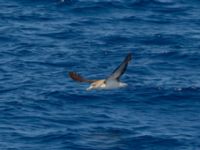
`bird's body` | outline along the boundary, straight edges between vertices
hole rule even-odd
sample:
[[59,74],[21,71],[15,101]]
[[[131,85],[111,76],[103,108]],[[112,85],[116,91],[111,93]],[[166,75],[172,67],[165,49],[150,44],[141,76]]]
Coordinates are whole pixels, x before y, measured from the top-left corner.
[[91,83],[89,87],[85,90],[100,89],[109,89],[125,87],[128,85],[126,83],[120,82],[120,78],[126,70],[128,63],[131,59],[132,57],[132,53],[128,54],[124,60],[113,72],[109,77],[105,79],[95,80],[89,80],[82,77],[76,73],[74,72],[69,72],[69,75],[73,80],[81,82],[86,82]]
[[98,80],[92,83],[86,90],[90,90],[94,88],[97,89],[111,89],[125,87],[128,85],[125,83],[120,82],[115,80],[111,81],[107,81],[107,83],[105,79],[101,79],[103,80]]

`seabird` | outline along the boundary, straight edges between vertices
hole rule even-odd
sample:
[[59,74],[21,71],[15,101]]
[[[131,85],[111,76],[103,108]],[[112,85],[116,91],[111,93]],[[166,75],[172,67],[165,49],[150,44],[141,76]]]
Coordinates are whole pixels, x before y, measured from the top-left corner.
[[123,75],[127,68],[129,62],[132,58],[132,54],[130,52],[125,58],[121,64],[114,70],[110,76],[105,79],[95,80],[91,80],[84,78],[75,72],[69,72],[69,76],[74,80],[79,82],[83,82],[90,83],[90,86],[85,90],[102,89],[110,89],[115,88],[126,87],[127,85],[126,83],[120,82],[120,77]]

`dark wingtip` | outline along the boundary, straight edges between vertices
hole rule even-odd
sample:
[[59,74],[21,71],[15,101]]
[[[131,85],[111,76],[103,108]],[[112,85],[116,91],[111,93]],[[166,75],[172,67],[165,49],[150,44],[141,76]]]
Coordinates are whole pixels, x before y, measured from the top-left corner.
[[74,72],[68,72],[69,78],[70,76],[73,80],[77,81],[82,82],[83,79],[81,78],[83,77],[79,77],[81,76]]
[[71,77],[76,73],[74,72],[68,72],[68,75]]
[[126,57],[126,61],[130,61],[132,58],[132,53],[130,51]]

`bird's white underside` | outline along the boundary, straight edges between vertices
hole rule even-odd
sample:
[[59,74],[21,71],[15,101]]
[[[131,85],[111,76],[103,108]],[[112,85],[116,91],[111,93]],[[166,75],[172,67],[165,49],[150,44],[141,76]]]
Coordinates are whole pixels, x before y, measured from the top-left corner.
[[100,85],[97,87],[93,87],[92,83],[86,90],[99,89],[109,89],[120,88],[128,86],[126,85],[128,84],[116,81],[110,81],[106,82],[106,84],[104,83]]

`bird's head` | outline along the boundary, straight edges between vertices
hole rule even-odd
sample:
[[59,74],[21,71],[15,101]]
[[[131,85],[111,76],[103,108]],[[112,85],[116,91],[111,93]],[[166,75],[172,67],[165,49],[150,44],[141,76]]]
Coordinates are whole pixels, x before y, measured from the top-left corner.
[[98,80],[92,83],[91,84],[86,90],[89,91],[90,90],[104,88],[105,86],[105,80]]

